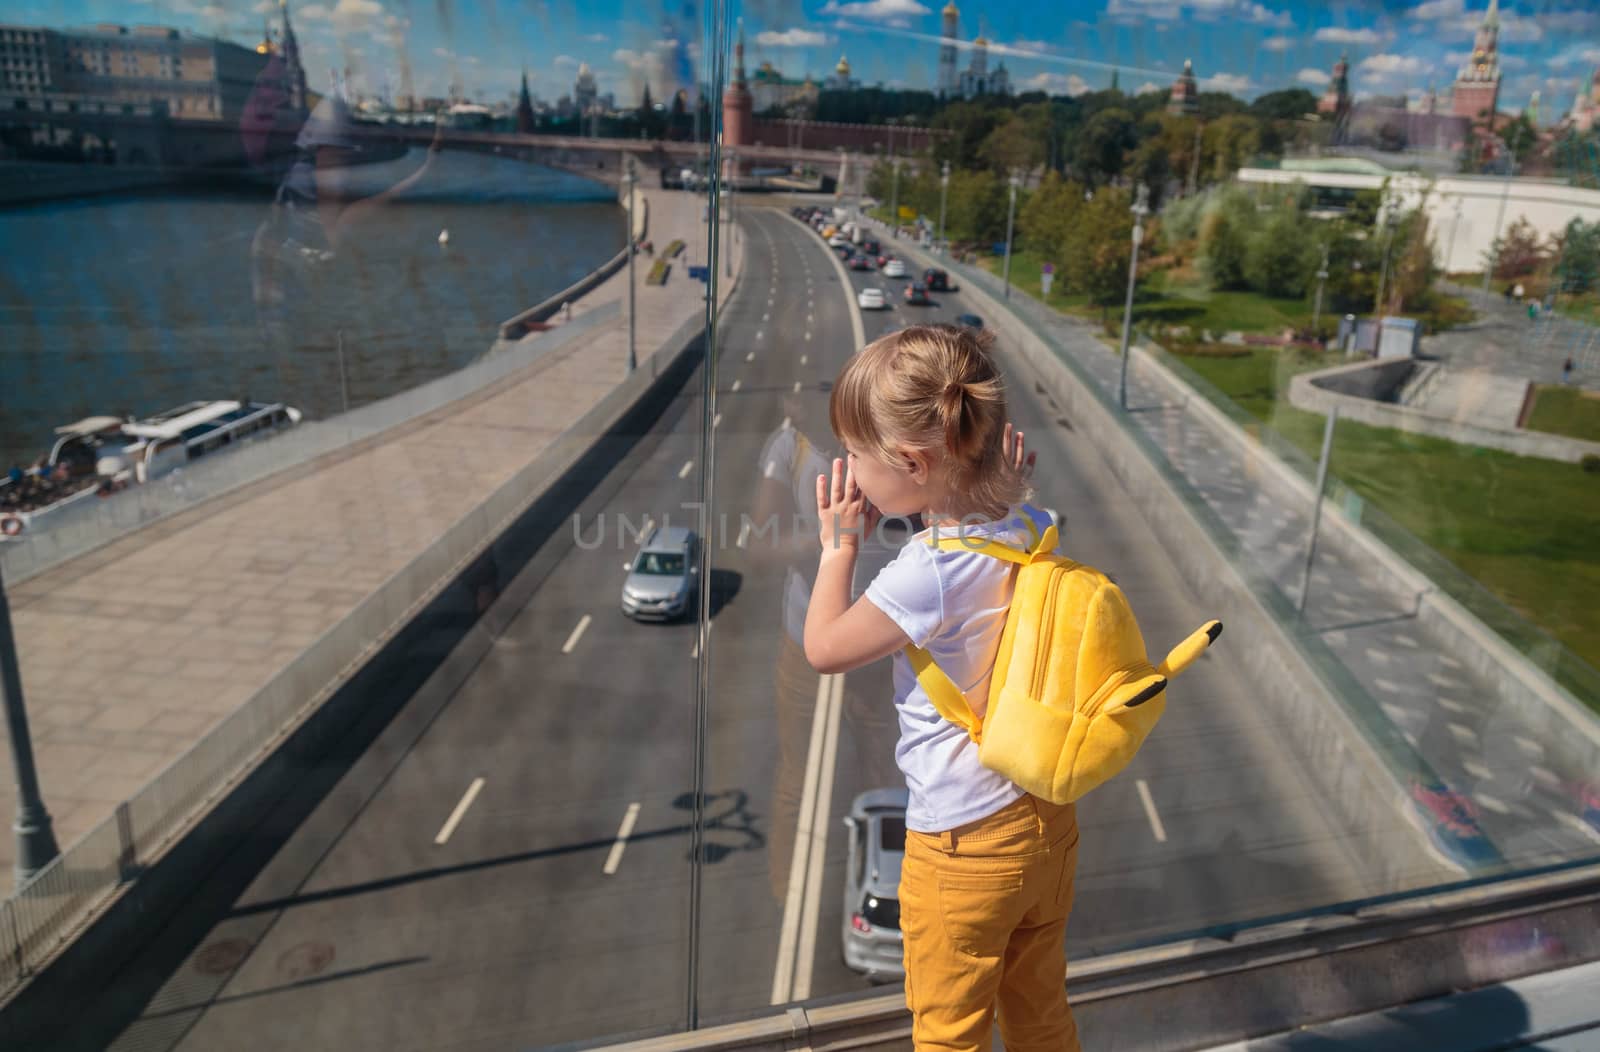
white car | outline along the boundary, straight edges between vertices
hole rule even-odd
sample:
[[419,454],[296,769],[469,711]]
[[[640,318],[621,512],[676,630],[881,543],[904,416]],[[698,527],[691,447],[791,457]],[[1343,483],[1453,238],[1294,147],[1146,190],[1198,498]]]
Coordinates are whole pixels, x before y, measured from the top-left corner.
[[840,234],[837,233],[827,239],[827,244],[833,248],[837,248],[849,244],[848,240]]
[[898,259],[891,259],[886,262],[882,268],[882,272],[885,277],[896,278],[902,278],[907,276],[907,271],[904,262]]
[[889,300],[883,296],[883,289],[863,289],[856,294],[856,305],[863,310],[885,310],[889,305]]

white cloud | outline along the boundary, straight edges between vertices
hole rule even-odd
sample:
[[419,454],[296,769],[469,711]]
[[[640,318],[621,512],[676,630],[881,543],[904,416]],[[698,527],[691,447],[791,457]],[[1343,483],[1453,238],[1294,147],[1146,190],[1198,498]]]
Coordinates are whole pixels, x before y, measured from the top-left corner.
[[1254,2],[1246,2],[1240,4],[1237,10],[1239,15],[1246,21],[1258,24],[1270,25],[1281,28],[1290,28],[1293,24],[1291,16],[1286,12],[1273,12],[1262,4]]
[[582,39],[588,42],[597,43],[601,43],[608,42],[609,38],[605,33],[596,32],[585,35]]
[[452,61],[456,56],[453,52],[446,48],[440,46],[432,49],[432,53],[437,57]]
[[1018,39],[1011,42],[1008,46],[1014,49],[1032,51],[1037,51],[1042,52],[1051,50],[1051,44],[1041,40]]
[[1554,68],[1565,68],[1576,63],[1580,63],[1586,66],[1600,65],[1600,47],[1584,46],[1580,45],[1559,53],[1548,61],[1548,65]]
[[1319,69],[1307,67],[1300,70],[1296,75],[1296,79],[1303,83],[1319,86],[1325,86],[1331,82],[1331,74]]
[[1380,53],[1363,58],[1357,65],[1358,71],[1369,76],[1381,78],[1418,75],[1431,69],[1430,64],[1417,57],[1386,53]]
[[1044,72],[1025,79],[1023,83],[1027,90],[1042,91],[1052,95],[1079,95],[1091,90],[1089,85],[1080,75]]
[[1460,16],[1465,12],[1464,0],[1428,0],[1407,12],[1410,18],[1418,20],[1431,20],[1453,18]]
[[820,47],[826,45],[828,41],[826,34],[813,30],[798,28],[791,28],[783,31],[763,31],[757,34],[756,43],[764,47],[785,48],[801,48]]
[[1181,15],[1181,7],[1175,0],[1109,0],[1105,14],[1120,21],[1135,21],[1147,19],[1160,20],[1177,20]]
[[1259,46],[1264,50],[1276,52],[1285,52],[1296,46],[1297,42],[1293,37],[1281,36],[1277,37],[1271,37],[1261,41]]
[[1383,37],[1372,29],[1351,29],[1343,27],[1322,27],[1315,32],[1314,39],[1318,41],[1345,44],[1374,45],[1382,42]]
[[1110,0],[1106,9],[1107,15],[1124,20],[1141,20],[1172,21],[1181,18],[1186,10],[1195,17],[1211,22],[1222,18],[1289,29],[1294,24],[1288,12],[1275,11],[1257,0]]
[[327,19],[330,12],[326,5],[319,3],[312,3],[301,6],[294,12],[295,16],[307,21],[318,21]]
[[1152,81],[1148,81],[1141,84],[1135,91],[1135,95],[1141,95],[1160,92],[1168,89],[1166,85],[1160,84]]
[[552,64],[558,68],[568,68],[575,69],[581,64],[579,60],[571,55],[561,54],[556,56]]
[[369,28],[385,14],[382,5],[374,0],[338,0],[331,9],[321,3],[306,4],[293,13],[305,21],[329,21],[337,30],[346,31]]
[[853,0],[841,4],[836,0],[828,0],[819,13],[847,18],[890,23],[901,22],[910,17],[931,15],[931,9],[913,0]]
[[1200,80],[1200,85],[1204,90],[1237,94],[1250,90],[1254,85],[1248,76],[1238,74],[1222,73],[1217,73]]

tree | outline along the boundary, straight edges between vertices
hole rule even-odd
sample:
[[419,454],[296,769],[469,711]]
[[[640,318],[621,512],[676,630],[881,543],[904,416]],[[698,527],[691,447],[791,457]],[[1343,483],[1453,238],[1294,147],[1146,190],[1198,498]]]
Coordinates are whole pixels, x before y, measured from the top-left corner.
[[1234,173],[1254,156],[1259,146],[1259,128],[1256,120],[1244,114],[1231,114],[1209,122],[1204,131],[1203,161],[1208,157],[1213,179],[1223,181],[1230,179]]
[[1162,138],[1155,136],[1146,139],[1138,145],[1131,160],[1130,173],[1135,180],[1149,188],[1151,209],[1159,209],[1172,171],[1169,151]]
[[1313,243],[1304,236],[1306,220],[1304,214],[1292,205],[1276,207],[1248,236],[1246,257],[1243,266],[1243,276],[1251,288],[1264,294],[1285,298],[1303,296],[1321,257]]
[[1215,196],[1201,221],[1199,236],[1199,268],[1213,289],[1234,289],[1247,287],[1246,264],[1249,254],[1249,241],[1254,229],[1256,214],[1254,202],[1247,192],[1237,187],[1228,187]]
[[1307,89],[1297,87],[1262,94],[1249,104],[1249,112],[1256,117],[1268,120],[1294,120],[1316,111],[1317,97]]
[[1402,247],[1391,265],[1391,277],[1386,293],[1389,302],[1381,307],[1389,313],[1398,314],[1406,310],[1408,305],[1415,308],[1425,303],[1430,297],[1439,274],[1426,211],[1418,206],[1399,219],[1394,244]]
[[988,167],[1004,176],[1015,170],[1030,171],[1043,164],[1045,143],[1030,132],[1025,121],[1019,115],[1011,114],[994,128],[985,138],[979,150],[980,156]]
[[938,138],[934,146],[934,158],[936,162],[948,162],[956,169],[976,168],[981,162],[980,148],[1003,114],[990,105],[967,101],[948,104],[935,120],[935,127],[950,131],[951,135]]
[[1579,218],[1573,218],[1561,234],[1561,246],[1556,269],[1561,291],[1572,293],[1583,293],[1591,291],[1600,285],[1600,221],[1586,224]]
[[1547,261],[1547,255],[1536,231],[1525,215],[1514,221],[1501,237],[1495,238],[1485,257],[1486,263],[1492,263],[1494,277],[1498,279],[1510,279],[1523,277],[1535,273]]
[[987,169],[953,171],[950,179],[947,225],[950,239],[991,245],[1003,241],[1008,208],[1006,181]]
[[1063,179],[1056,173],[1050,172],[1019,208],[1017,222],[1023,241],[1047,261],[1066,260],[1072,235],[1079,222],[1084,204],[1084,189],[1081,184]]
[[1077,169],[1084,182],[1091,186],[1098,186],[1119,176],[1123,172],[1125,153],[1136,144],[1134,120],[1127,110],[1112,108],[1097,112],[1083,127],[1078,138],[1076,158]]
[[1120,188],[1107,188],[1096,192],[1092,200],[1084,205],[1074,226],[1066,252],[1066,274],[1071,287],[1086,294],[1092,303],[1105,308],[1121,301],[1125,291],[1132,249],[1131,238],[1133,221],[1130,193]]

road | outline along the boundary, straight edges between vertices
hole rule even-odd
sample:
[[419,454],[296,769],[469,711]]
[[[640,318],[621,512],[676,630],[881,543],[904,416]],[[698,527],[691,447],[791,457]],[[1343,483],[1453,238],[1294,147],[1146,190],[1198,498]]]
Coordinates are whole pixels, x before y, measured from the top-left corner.
[[[414,697],[238,896],[162,970],[160,988],[110,1047],[118,1049],[503,1049],[683,1027],[686,1021],[696,680],[701,638],[693,624],[635,625],[617,609],[623,570],[635,542],[616,538],[619,519],[689,522],[703,469],[701,380],[697,375],[652,433],[599,480],[580,512],[581,533],[558,531],[491,613],[504,627],[453,682],[444,677]],[[716,391],[714,518],[727,515],[727,535],[709,538],[714,598],[706,641],[709,672],[698,998],[702,1024],[758,1011],[774,1001],[867,989],[839,958],[844,847],[840,819],[856,792],[896,781],[888,662],[841,677],[817,677],[799,658],[795,628],[817,543],[807,527],[740,535],[741,514],[760,524],[777,512],[786,525],[809,481],[792,454],[797,434],[830,451],[826,386],[855,348],[854,291],[868,284],[890,285],[895,308],[862,318],[867,339],[907,322],[950,318],[969,309],[957,291],[922,309],[901,306],[897,283],[873,273],[843,275],[819,239],[776,208],[747,207],[742,221],[748,267],[724,318]],[[1361,832],[1336,828],[1297,758],[1227,660],[1228,638],[1179,682],[1161,727],[1128,773],[1084,801],[1077,904],[1067,944],[1073,956],[1109,952],[1175,933],[1363,896]],[[1007,365],[1014,417],[1039,455],[1036,502],[1064,519],[1067,550],[1119,578],[1158,653],[1208,615],[1089,449],[1026,375]],[[864,553],[858,589],[890,552]]]

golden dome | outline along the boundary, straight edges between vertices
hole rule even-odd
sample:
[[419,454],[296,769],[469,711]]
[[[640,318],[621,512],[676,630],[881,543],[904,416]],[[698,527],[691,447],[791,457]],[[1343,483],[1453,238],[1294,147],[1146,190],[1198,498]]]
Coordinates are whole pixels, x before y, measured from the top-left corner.
[[848,76],[850,72],[850,67],[846,57],[843,54],[835,68],[835,72],[841,76]]
[[945,17],[950,17],[954,16],[959,17],[959,11],[954,0],[950,0],[943,9],[941,14]]
[[979,36],[973,42],[975,47],[987,47],[989,43],[985,37]]

